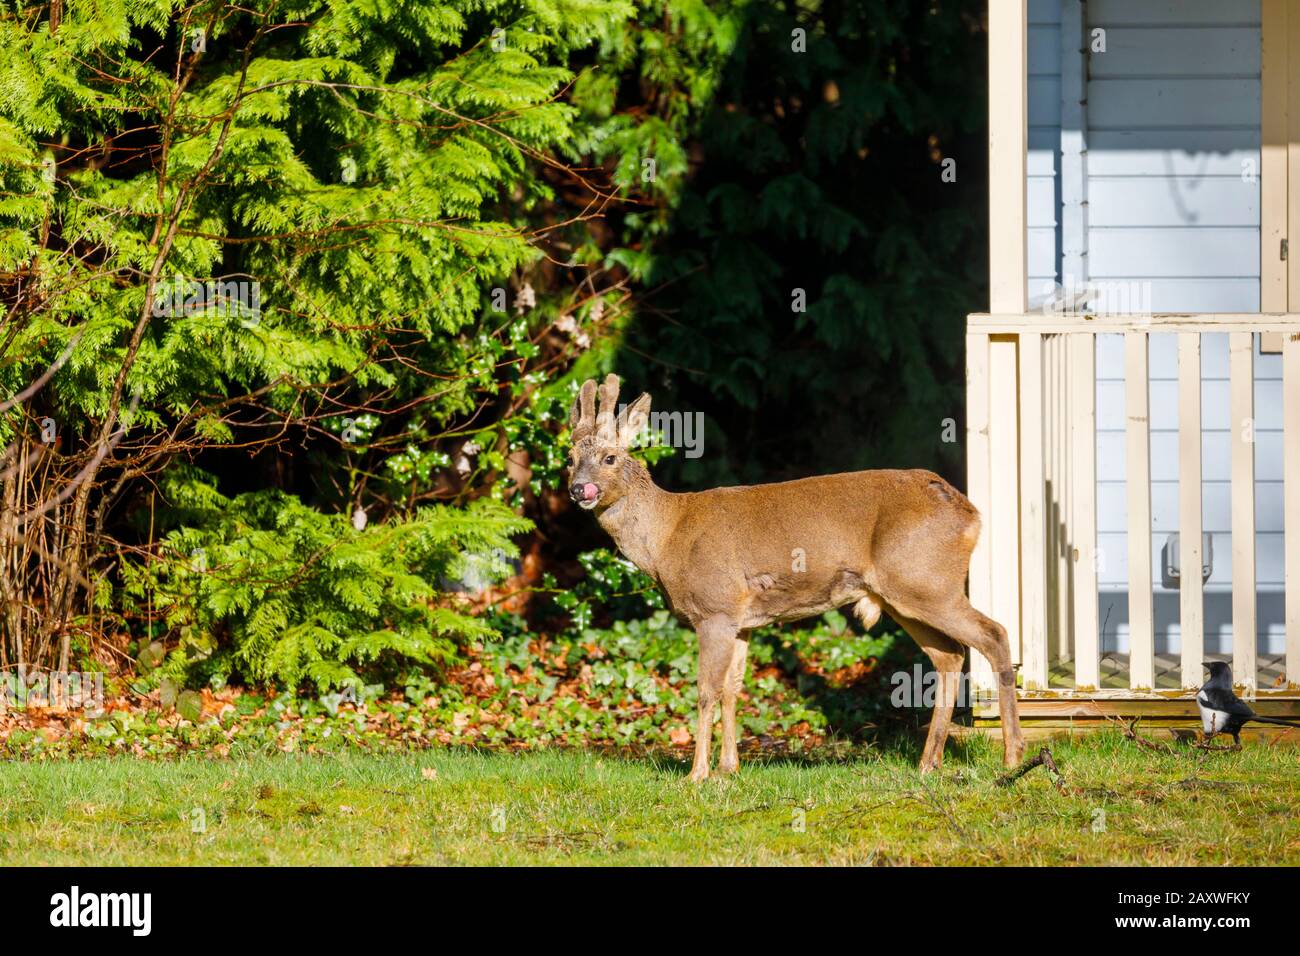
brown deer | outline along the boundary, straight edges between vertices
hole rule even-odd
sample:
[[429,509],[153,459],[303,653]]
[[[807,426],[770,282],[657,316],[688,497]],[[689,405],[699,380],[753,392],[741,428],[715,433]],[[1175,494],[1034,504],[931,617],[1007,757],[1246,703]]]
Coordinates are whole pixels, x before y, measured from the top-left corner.
[[978,512],[962,494],[934,473],[921,470],[873,470],[690,493],[672,493],[659,488],[629,449],[650,418],[650,395],[644,394],[616,414],[619,380],[611,373],[599,389],[593,379],[584,383],[571,412],[570,496],[579,507],[592,511],[622,553],[658,583],[672,611],[696,630],[699,639],[698,712],[692,782],[708,778],[714,706],[721,700],[722,742],[719,773],[738,770],[735,710],[744,675],[750,628],[797,620],[851,604],[865,628],[874,625],[883,609],[917,641],[940,673],[935,706],[919,768],[924,772],[939,768],[957,695],[965,647],[978,649],[997,673],[1005,764],[1015,767],[1024,753],[1008,639],[1003,627],[973,608],[964,592],[970,557],[981,527]]

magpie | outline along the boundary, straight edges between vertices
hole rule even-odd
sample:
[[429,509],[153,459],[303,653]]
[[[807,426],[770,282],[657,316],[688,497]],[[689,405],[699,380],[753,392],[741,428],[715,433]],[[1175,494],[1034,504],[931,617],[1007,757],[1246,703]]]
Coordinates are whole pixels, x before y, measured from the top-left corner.
[[1251,721],[1294,727],[1300,727],[1300,723],[1285,719],[1259,716],[1233,692],[1231,668],[1227,663],[1219,661],[1202,663],[1210,671],[1210,677],[1198,692],[1196,699],[1202,721],[1203,729],[1208,739],[1225,732],[1232,736],[1236,746],[1240,747],[1240,732],[1244,724]]

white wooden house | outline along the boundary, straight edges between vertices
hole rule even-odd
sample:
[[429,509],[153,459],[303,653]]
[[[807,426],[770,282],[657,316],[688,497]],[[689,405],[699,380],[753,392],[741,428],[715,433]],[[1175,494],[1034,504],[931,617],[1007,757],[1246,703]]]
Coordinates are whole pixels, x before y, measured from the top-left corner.
[[[1300,248],[1288,256],[1288,238],[1300,239],[1300,0],[989,0],[990,311],[967,317],[968,489],[986,519],[969,584],[973,602],[1009,628],[1028,719],[1050,723],[1124,710],[1174,720],[1193,715],[1189,689],[1201,684],[1205,659],[1231,660],[1236,681],[1264,712],[1300,715]],[[987,663],[975,656],[971,674],[978,687],[991,684]]]

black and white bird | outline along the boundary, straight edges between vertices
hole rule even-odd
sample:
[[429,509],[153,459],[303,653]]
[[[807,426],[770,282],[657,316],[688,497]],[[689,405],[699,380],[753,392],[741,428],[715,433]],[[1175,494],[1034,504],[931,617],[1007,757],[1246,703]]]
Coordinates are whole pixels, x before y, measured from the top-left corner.
[[1214,661],[1202,664],[1210,671],[1210,676],[1198,693],[1196,698],[1206,736],[1211,738],[1220,733],[1227,733],[1232,736],[1236,745],[1240,747],[1240,732],[1244,724],[1251,721],[1294,727],[1300,727],[1300,722],[1258,715],[1232,691],[1232,670],[1226,662]]

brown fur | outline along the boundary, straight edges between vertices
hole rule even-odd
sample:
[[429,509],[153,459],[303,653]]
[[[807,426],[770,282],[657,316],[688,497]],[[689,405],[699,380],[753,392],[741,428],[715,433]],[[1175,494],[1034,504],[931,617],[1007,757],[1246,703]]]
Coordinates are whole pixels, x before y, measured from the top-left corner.
[[601,409],[595,412],[596,383],[586,382],[572,412],[571,486],[576,500],[588,482],[600,489],[593,510],[622,553],[656,581],[674,612],[693,626],[700,640],[699,707],[692,781],[707,778],[715,704],[723,703],[721,773],[738,768],[734,702],[743,680],[747,630],[771,623],[797,620],[850,604],[868,628],[884,609],[920,644],[942,676],[920,768],[928,772],[941,764],[966,646],[984,653],[998,675],[1005,762],[1014,767],[1023,753],[1008,640],[1004,628],[972,607],[964,592],[970,557],[979,533],[979,513],[962,494],[937,475],[923,470],[874,470],[688,493],[670,493],[656,486],[644,466],[626,453],[649,416],[650,398],[644,394],[615,419],[618,379],[611,374],[600,389]]

